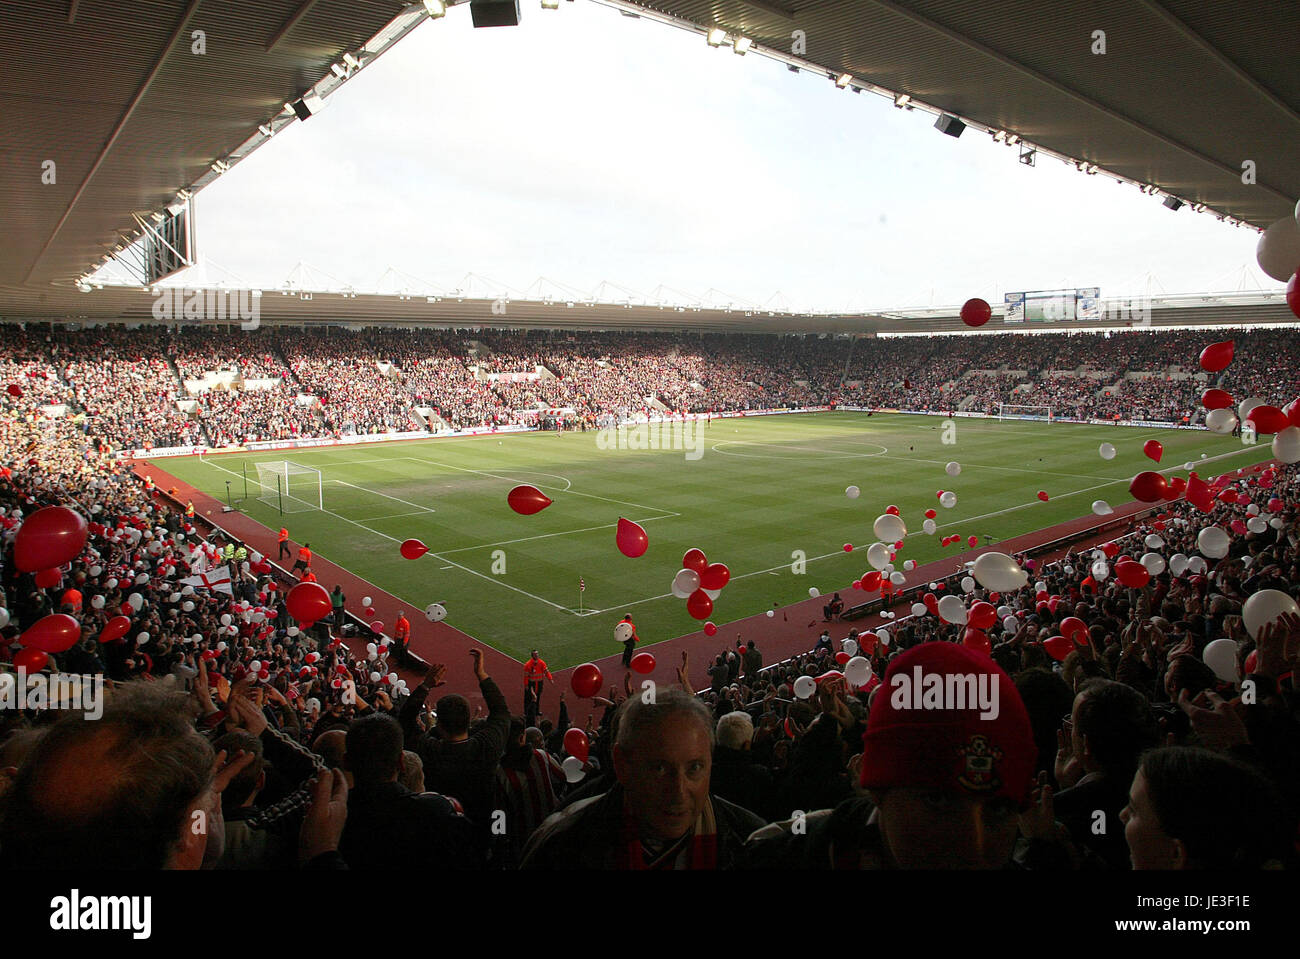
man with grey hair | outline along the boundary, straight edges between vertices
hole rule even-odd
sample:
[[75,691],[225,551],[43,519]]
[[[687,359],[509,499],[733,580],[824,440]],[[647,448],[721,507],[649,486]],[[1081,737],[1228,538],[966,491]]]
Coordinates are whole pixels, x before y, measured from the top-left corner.
[[773,802],[775,786],[770,771],[754,760],[751,748],[754,732],[753,720],[745,711],[734,711],[724,715],[717,721],[717,740],[713,755],[712,782],[713,794],[745,808],[764,818],[770,818],[774,813]]
[[764,821],[750,812],[710,793],[713,737],[713,718],[702,702],[688,692],[667,688],[652,696],[628,698],[619,711],[613,747],[613,763],[618,783],[608,792],[574,804],[549,817],[533,835],[523,853],[521,869],[732,869],[745,838]]

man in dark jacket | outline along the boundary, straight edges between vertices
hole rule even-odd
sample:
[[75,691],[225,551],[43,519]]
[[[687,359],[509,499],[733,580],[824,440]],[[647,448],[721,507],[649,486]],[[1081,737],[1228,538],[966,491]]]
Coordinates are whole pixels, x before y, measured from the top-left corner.
[[764,823],[758,816],[710,793],[713,722],[707,707],[687,691],[663,689],[649,703],[641,697],[628,698],[620,713],[612,753],[618,785],[601,795],[574,804],[549,817],[535,833],[525,849],[521,869],[732,869],[746,837]]
[[772,817],[774,787],[771,772],[755,761],[750,750],[754,732],[753,721],[748,713],[735,710],[718,719],[711,777],[711,790],[713,794],[743,807],[766,819]]
[[385,713],[376,713],[354,721],[348,728],[346,762],[356,781],[348,796],[348,815],[338,851],[351,869],[392,869],[395,856],[426,868],[468,869],[480,864],[482,858],[475,847],[472,825],[447,797],[433,793],[416,794],[397,781],[403,765],[402,750],[403,737],[399,724]]
[[402,708],[403,727],[408,731],[408,746],[419,755],[424,765],[425,784],[428,788],[458,799],[463,805],[466,815],[483,830],[491,824],[497,765],[505,752],[511,717],[506,698],[484,669],[482,650],[471,649],[475,672],[482,694],[488,706],[488,716],[481,728],[470,735],[470,707],[465,697],[454,694],[443,696],[437,703],[437,727],[410,743],[409,733],[431,689],[440,683],[446,667],[433,666]]

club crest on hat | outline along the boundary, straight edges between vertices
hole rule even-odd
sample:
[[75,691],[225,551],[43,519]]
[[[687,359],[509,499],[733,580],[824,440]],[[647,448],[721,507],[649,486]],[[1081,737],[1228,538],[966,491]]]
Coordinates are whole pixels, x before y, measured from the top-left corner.
[[965,744],[957,747],[957,753],[965,759],[963,772],[957,777],[960,784],[970,790],[978,792],[995,792],[1002,784],[997,774],[997,764],[1003,756],[1002,750],[991,744],[984,735],[975,735]]

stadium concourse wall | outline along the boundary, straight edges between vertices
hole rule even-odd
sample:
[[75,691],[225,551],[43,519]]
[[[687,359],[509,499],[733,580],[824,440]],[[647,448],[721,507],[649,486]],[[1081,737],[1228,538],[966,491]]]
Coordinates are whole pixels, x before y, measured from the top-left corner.
[[[118,458],[159,458],[214,454],[302,449],[424,439],[451,439],[469,436],[537,432],[537,426],[508,425],[497,427],[478,427],[449,432],[432,433],[420,430],[346,436],[251,442],[241,445],[222,447],[195,446],[140,449],[118,452]],[[835,411],[938,416],[949,418],[949,414],[926,410],[831,405],[809,407],[685,414],[678,416],[648,416],[644,414],[623,419],[619,424],[691,421],[706,418],[722,419]],[[954,411],[950,418],[976,418],[1068,423],[1093,425],[1194,430],[1206,430],[1204,426],[1172,423],[1167,421],[1086,419],[1015,415],[1000,416],[976,412]]]

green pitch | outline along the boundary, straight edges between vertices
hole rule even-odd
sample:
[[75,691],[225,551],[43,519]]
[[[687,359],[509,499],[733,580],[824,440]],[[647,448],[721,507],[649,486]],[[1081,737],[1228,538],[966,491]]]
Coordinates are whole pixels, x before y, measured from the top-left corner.
[[[279,529],[281,514],[257,500],[255,461],[287,460],[322,471],[324,508],[285,515],[293,539],[421,610],[431,602],[445,602],[451,624],[522,661],[537,646],[555,669],[620,652],[612,627],[630,612],[646,645],[701,628],[668,589],[686,550],[697,547],[732,571],[710,619],[720,626],[719,642],[735,641],[721,624],[808,598],[809,586],[857,599],[849,584],[869,569],[864,551],[874,540],[871,523],[890,503],[899,506],[910,533],[899,558],[926,562],[960,553],[969,534],[995,542],[1090,513],[1093,500],[1128,503],[1127,483],[1136,472],[1151,468],[1179,475],[1190,460],[1205,477],[1270,458],[1270,447],[1200,432],[958,418],[948,430],[942,417],[823,413],[720,420],[701,428],[699,450],[617,448],[639,439],[599,443],[597,432],[491,436],[166,460],[165,468],[224,502],[227,479],[238,497],[247,463],[250,495],[239,508],[271,529]],[[555,501],[533,517],[516,514],[507,506],[506,495],[518,483],[537,486]],[[641,523],[651,543],[644,557],[628,559],[614,545],[619,516]],[[401,558],[397,545],[408,537],[422,540],[432,551],[415,562]],[[1159,466],[1143,456],[1142,445],[1153,437],[1165,445]],[[923,510],[937,509],[938,535],[922,533]],[[958,495],[955,508],[941,508],[935,493],[942,488]],[[1106,462],[1097,451],[1103,441],[1116,445],[1119,456]],[[939,547],[941,536],[962,533],[963,546]],[[951,460],[963,467],[955,479],[944,471]],[[857,500],[844,494],[850,484],[862,490]]]

